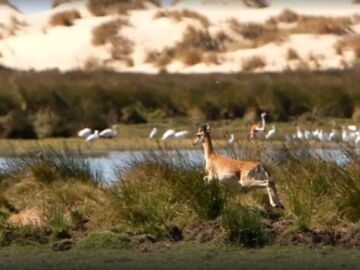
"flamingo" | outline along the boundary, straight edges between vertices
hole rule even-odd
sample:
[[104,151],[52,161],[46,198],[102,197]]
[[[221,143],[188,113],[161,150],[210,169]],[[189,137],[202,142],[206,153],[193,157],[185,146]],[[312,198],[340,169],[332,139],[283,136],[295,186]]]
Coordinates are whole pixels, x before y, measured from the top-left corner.
[[113,125],[111,129],[109,128],[104,130],[99,133],[100,137],[107,138],[112,138],[116,136],[117,136],[116,125]]
[[182,131],[176,132],[174,135],[175,138],[179,139],[186,138],[189,134],[190,133],[186,130],[184,130]]
[[89,128],[85,128],[83,129],[78,132],[78,136],[83,138],[87,138],[92,132],[93,131]]
[[260,132],[263,132],[265,129],[266,122],[265,119],[266,114],[265,112],[261,114],[262,124],[260,127],[259,124],[253,125],[251,126],[250,131],[249,137],[252,139],[256,138],[256,134]]
[[273,124],[272,129],[269,130],[265,136],[265,139],[269,139],[273,137],[276,131],[276,129],[274,125]]
[[97,130],[95,130],[95,132],[87,137],[86,140],[86,142],[93,142],[98,140],[99,138],[99,131]]
[[156,127],[152,129],[149,135],[149,139],[154,139],[158,131],[158,130]]
[[176,130],[170,129],[166,131],[165,131],[163,135],[162,136],[161,140],[166,140],[174,137],[176,132],[174,131]]
[[233,144],[235,142],[235,138],[234,134],[230,134],[230,137],[228,141],[229,144]]

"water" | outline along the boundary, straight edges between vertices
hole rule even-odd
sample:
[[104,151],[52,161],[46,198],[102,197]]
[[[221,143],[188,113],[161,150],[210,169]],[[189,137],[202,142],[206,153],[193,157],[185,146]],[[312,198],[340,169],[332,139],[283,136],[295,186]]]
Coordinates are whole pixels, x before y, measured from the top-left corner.
[[[155,155],[164,155],[164,152],[156,151],[109,151],[106,155],[99,157],[89,157],[88,159],[92,167],[101,169],[103,178],[106,182],[110,183],[117,180],[117,172],[119,171],[126,170],[134,160],[140,161]],[[297,157],[304,159],[321,159],[325,161],[335,163],[342,166],[349,162],[349,157],[341,149],[315,149],[310,151],[306,148],[299,150],[295,150],[292,154]],[[167,161],[171,162],[176,165],[179,161],[179,157],[181,157],[181,163],[190,166],[203,166],[204,162],[203,150],[179,150],[177,151],[165,151]],[[267,149],[263,154],[262,152],[261,160],[265,160],[270,163],[279,158],[282,153],[272,149]],[[0,156],[0,169],[6,167],[6,158]],[[219,153],[229,155],[224,149]]]

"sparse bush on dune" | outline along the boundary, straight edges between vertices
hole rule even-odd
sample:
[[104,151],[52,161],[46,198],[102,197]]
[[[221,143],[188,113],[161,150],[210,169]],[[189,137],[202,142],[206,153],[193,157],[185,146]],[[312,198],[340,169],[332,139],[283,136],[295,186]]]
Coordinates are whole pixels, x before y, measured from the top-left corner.
[[161,10],[156,13],[155,13],[154,17],[155,19],[162,18],[169,18],[177,22],[179,22],[183,20],[184,19],[193,19],[199,21],[204,28],[208,28],[210,26],[210,22],[207,17],[196,12],[191,10],[185,9],[183,10]]
[[145,7],[145,3],[151,3],[160,6],[160,2],[157,0],[102,0],[90,0],[87,6],[90,12],[95,16],[103,16],[113,14],[125,14],[129,11],[133,9],[140,9]]
[[242,0],[245,5],[249,7],[256,8],[265,8],[269,6],[268,1],[266,0]]
[[337,43],[335,46],[337,53],[341,55],[347,51],[353,51],[356,59],[359,59],[360,57],[360,37],[357,35],[353,36],[347,37],[337,42]]
[[244,59],[242,63],[242,70],[245,71],[251,71],[265,67],[266,65],[265,61],[260,57],[256,56],[254,56],[247,59]]
[[258,47],[268,43],[275,42],[279,42],[283,41],[287,37],[286,33],[285,33],[278,29],[276,25],[272,24],[245,23],[241,23],[234,19],[230,19],[228,22],[230,29],[250,43],[250,47]]
[[53,9],[54,8],[60,5],[73,2],[77,1],[75,0],[54,0],[52,4]]
[[97,46],[112,42],[112,41],[119,33],[122,27],[130,25],[128,21],[124,19],[115,19],[117,20],[110,21],[100,25],[93,29],[93,44]]
[[182,62],[186,65],[191,66],[199,63],[203,61],[203,55],[206,53],[210,53],[221,52],[225,51],[226,42],[230,41],[230,38],[223,32],[219,32],[214,36],[210,34],[208,30],[199,30],[189,25],[183,36],[183,39],[172,47],[171,48],[167,48],[160,52],[153,51],[149,52],[146,57],[145,62],[154,64],[159,67],[163,67],[175,60],[178,60]]
[[75,20],[79,19],[81,18],[81,14],[76,10],[70,10],[68,11],[58,12],[51,17],[49,21],[49,24],[54,27],[59,26],[64,26],[68,27],[73,26]]
[[287,53],[287,58],[289,61],[294,60],[299,60],[300,58],[297,52],[298,51],[293,50],[295,49],[290,48]]
[[267,22],[271,25],[276,25],[279,23],[293,23],[296,25],[289,30],[282,30],[285,32],[289,32],[289,34],[303,33],[316,34],[326,34],[343,35],[351,33],[351,26],[353,23],[352,17],[332,17],[318,16],[302,15],[290,10],[286,9],[277,16],[270,18]]

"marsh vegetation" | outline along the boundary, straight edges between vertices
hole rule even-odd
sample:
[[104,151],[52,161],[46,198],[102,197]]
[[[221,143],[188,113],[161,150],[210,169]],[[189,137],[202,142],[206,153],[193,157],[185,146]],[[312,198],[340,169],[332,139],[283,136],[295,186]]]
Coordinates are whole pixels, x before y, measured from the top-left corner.
[[[44,149],[41,154],[29,154],[22,157],[8,159],[0,174],[1,203],[0,214],[0,242],[2,246],[16,245],[43,244],[58,248],[59,243],[68,243],[68,247],[86,245],[94,246],[114,245],[121,248],[135,248],[146,249],[159,248],[181,242],[222,243],[245,247],[260,247],[273,244],[288,245],[328,245],[346,247],[359,247],[360,191],[359,167],[357,158],[350,149],[343,149],[350,161],[347,165],[341,166],[308,156],[302,145],[294,145],[291,152],[287,147],[277,148],[278,155],[272,160],[263,160],[269,167],[273,177],[277,183],[280,195],[285,207],[284,211],[271,208],[263,191],[249,192],[238,188],[222,186],[216,182],[207,185],[203,180],[203,168],[191,163],[189,158],[179,153],[170,157],[167,151],[149,152],[138,158],[130,158],[128,167],[117,171],[118,181],[110,185],[105,184],[101,177],[101,168],[90,164],[82,153],[65,150]],[[261,148],[241,152],[236,148],[228,148],[228,156],[254,160],[263,158]]]

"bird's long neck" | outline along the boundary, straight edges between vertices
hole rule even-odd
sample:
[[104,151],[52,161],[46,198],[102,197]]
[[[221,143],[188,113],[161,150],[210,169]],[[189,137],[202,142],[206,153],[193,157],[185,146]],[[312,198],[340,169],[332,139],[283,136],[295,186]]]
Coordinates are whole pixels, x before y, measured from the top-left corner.
[[211,155],[215,154],[214,147],[213,149],[212,141],[210,135],[207,135],[203,143],[204,152],[205,160],[208,160],[209,159]]
[[265,123],[266,125],[265,121],[265,117],[264,116],[260,117],[262,118],[262,129],[266,128],[265,127]]

